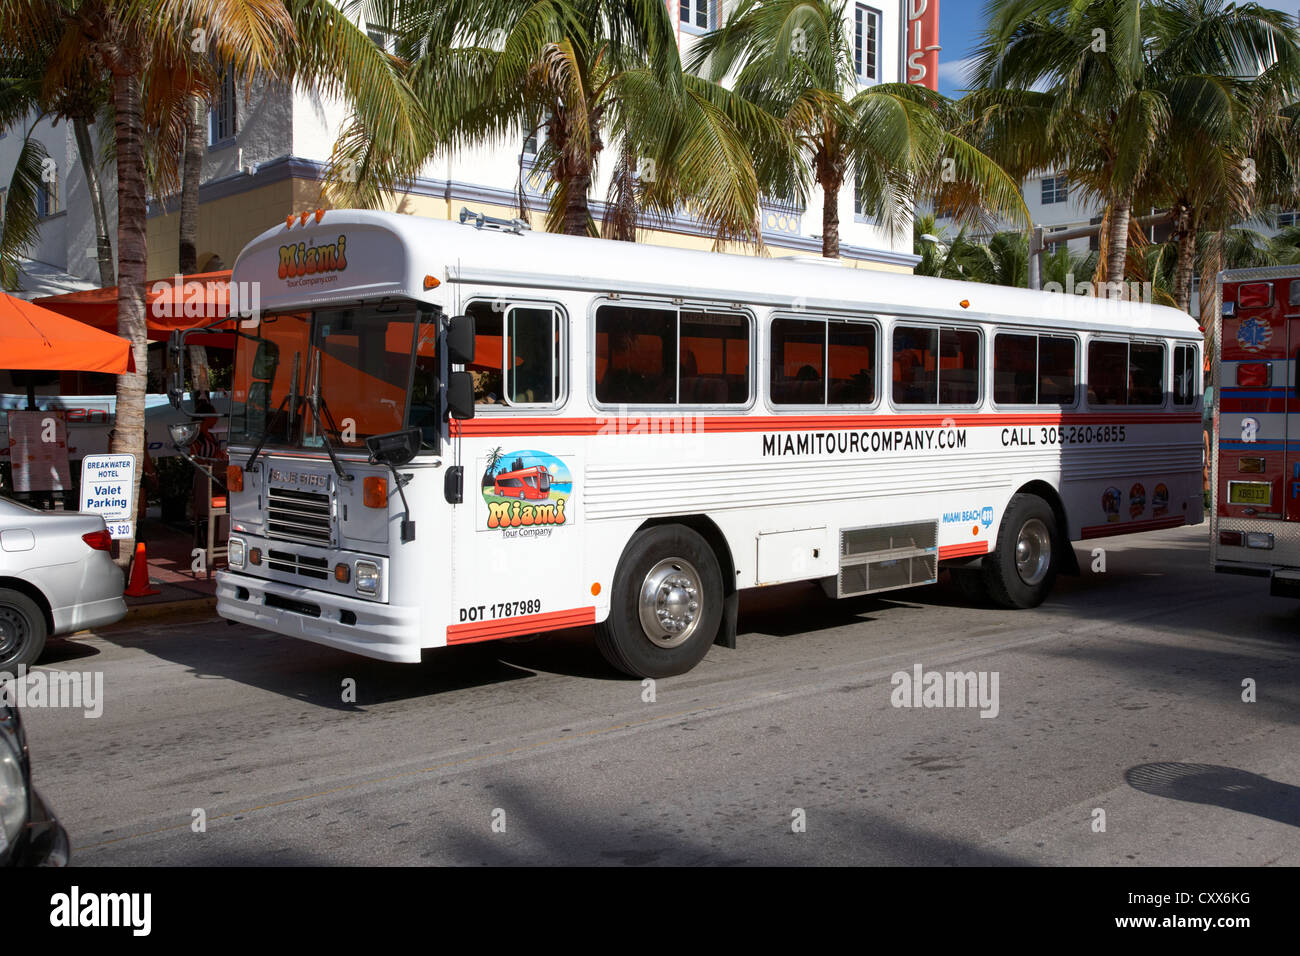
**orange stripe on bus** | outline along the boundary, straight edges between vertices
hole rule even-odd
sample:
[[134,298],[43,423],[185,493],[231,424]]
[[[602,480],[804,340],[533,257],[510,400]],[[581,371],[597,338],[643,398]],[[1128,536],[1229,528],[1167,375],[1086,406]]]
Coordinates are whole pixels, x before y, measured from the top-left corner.
[[[452,421],[452,433],[467,437],[526,435],[584,436],[588,435],[655,434],[652,423],[661,421],[667,424],[664,434],[772,432],[781,431],[851,430],[930,427],[985,427],[1075,424],[1187,424],[1201,422],[1200,413],[1016,413],[833,416],[790,415],[776,416],[715,416],[684,408],[679,411],[638,412],[631,408],[624,416],[590,417],[491,417]],[[684,419],[689,419],[689,428],[673,427]]]
[[497,639],[514,636],[595,624],[595,607],[581,608],[486,621],[452,625],[447,627],[447,644],[456,644]]
[[940,560],[952,559],[987,554],[990,545],[985,541],[953,545],[940,546],[938,552]]
[[1126,534],[1152,530],[1167,529],[1181,526],[1186,523],[1186,517],[1181,515],[1162,518],[1137,521],[1108,523],[1104,525],[1085,527],[1081,529],[1081,539],[1094,538]]

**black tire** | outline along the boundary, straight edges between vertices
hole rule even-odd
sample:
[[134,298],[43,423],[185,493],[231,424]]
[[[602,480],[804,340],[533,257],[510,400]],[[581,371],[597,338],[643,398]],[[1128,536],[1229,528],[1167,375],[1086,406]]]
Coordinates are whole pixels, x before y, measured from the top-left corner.
[[48,629],[44,613],[31,598],[19,591],[8,589],[0,589],[0,670],[12,673],[21,665],[33,666],[44,650],[48,633]]
[[982,565],[949,568],[948,573],[952,583],[963,599],[973,605],[980,606],[987,605],[989,601],[988,591],[984,582]]
[[[1051,591],[1057,572],[1056,552],[1058,541],[1058,530],[1054,512],[1044,500],[1033,494],[1016,494],[1010,501],[1000,527],[994,553],[985,558],[982,577],[989,599],[1006,608],[1023,609],[1039,606]],[[1028,546],[1021,553],[1024,563],[1018,560],[1018,548],[1022,541],[1028,541]]]
[[[602,655],[615,668],[637,678],[658,678],[679,675],[692,669],[706,655],[717,634],[723,611],[723,586],[718,561],[711,547],[698,533],[682,525],[664,525],[647,529],[635,535],[620,559],[613,584],[609,617],[596,626],[596,644]],[[641,598],[645,589],[664,596],[657,611]],[[642,619],[642,611],[667,624],[648,630]],[[681,633],[670,633],[662,628],[682,624]],[[692,597],[687,582],[694,584]],[[685,602],[691,601],[697,606],[693,609]]]

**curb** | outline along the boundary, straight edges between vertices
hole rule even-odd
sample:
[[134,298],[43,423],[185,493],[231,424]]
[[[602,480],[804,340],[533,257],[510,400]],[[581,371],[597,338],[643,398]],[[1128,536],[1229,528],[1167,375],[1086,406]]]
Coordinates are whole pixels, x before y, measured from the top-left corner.
[[216,608],[216,596],[203,596],[190,599],[152,603],[128,607],[127,613],[115,626],[158,617],[189,612],[211,611]]

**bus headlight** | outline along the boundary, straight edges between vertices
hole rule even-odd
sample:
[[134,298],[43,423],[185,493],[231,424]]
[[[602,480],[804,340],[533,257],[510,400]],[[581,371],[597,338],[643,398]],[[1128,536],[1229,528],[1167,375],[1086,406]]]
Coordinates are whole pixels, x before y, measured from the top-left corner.
[[355,566],[355,584],[357,592],[372,595],[377,594],[380,586],[380,570],[377,564],[367,561],[356,561]]
[[228,542],[227,561],[229,567],[234,568],[243,568],[245,563],[245,544],[242,539],[231,537]]

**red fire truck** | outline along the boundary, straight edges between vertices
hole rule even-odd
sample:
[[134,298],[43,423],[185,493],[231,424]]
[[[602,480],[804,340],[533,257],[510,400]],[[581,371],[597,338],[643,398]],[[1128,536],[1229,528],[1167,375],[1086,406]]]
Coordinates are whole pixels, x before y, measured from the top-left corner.
[[1300,266],[1293,266],[1232,270],[1221,273],[1222,308],[1216,331],[1214,380],[1216,387],[1212,461],[1211,558],[1216,571],[1269,577],[1271,595],[1300,597],[1300,382],[1296,376],[1300,357]]

